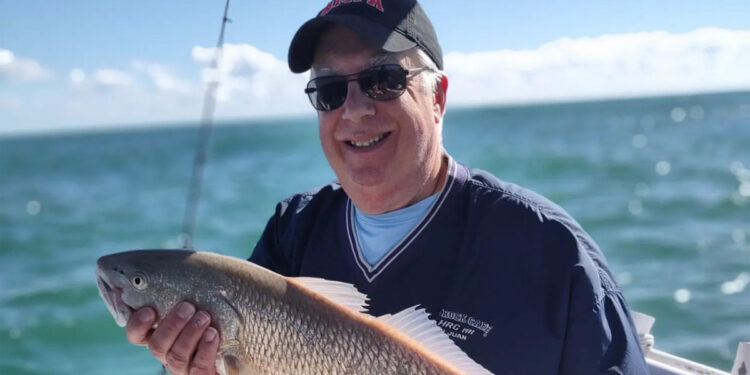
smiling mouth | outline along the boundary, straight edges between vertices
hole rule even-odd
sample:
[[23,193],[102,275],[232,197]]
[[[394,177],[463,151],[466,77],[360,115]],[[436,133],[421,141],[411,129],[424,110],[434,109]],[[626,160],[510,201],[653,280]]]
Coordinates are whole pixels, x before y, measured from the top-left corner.
[[378,136],[364,141],[357,142],[349,140],[345,142],[350,146],[359,149],[371,147],[379,143],[383,140],[387,138],[392,132],[387,132]]

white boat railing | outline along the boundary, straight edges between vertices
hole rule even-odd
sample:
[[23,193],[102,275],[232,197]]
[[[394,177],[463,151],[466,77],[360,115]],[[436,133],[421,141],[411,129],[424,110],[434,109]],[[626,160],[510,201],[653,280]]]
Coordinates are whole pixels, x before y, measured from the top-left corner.
[[733,367],[731,373],[707,366],[696,362],[654,349],[654,336],[650,334],[651,329],[656,319],[646,314],[633,311],[633,317],[636,328],[646,360],[651,375],[750,375],[750,342],[740,342],[738,348]]

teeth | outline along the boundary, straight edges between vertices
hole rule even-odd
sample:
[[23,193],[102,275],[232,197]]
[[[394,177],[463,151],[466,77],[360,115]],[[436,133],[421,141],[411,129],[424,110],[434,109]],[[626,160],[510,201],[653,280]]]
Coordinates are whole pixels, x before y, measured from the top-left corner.
[[379,136],[365,141],[359,142],[349,141],[349,144],[355,147],[366,147],[371,146],[382,140],[385,136],[387,134],[383,134]]

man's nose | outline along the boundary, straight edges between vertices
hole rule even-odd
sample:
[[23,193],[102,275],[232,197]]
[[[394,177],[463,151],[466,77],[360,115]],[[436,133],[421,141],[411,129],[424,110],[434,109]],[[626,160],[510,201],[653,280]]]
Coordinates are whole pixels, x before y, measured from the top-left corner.
[[356,80],[348,82],[346,99],[343,105],[342,119],[350,121],[357,122],[364,117],[374,115],[375,113],[375,106],[372,99],[366,96],[361,90],[358,82]]

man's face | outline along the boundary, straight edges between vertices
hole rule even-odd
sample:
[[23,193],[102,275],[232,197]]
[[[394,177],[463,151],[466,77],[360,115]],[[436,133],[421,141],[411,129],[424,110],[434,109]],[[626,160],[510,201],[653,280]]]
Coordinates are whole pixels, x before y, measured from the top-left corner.
[[[419,74],[407,79],[407,90],[398,98],[387,101],[377,101],[369,98],[362,93],[356,81],[349,82],[346,100],[342,106],[332,111],[318,111],[319,133],[324,153],[347,194],[362,211],[371,214],[386,212],[406,206],[430,195],[435,189],[442,159],[441,136],[441,122],[443,111],[444,86],[440,85],[438,95],[426,88],[422,81],[423,75]],[[402,61],[397,61],[361,39],[352,31],[342,26],[335,26],[323,34],[318,44],[312,70],[313,77],[352,74],[383,63],[398,63],[407,68]]]

